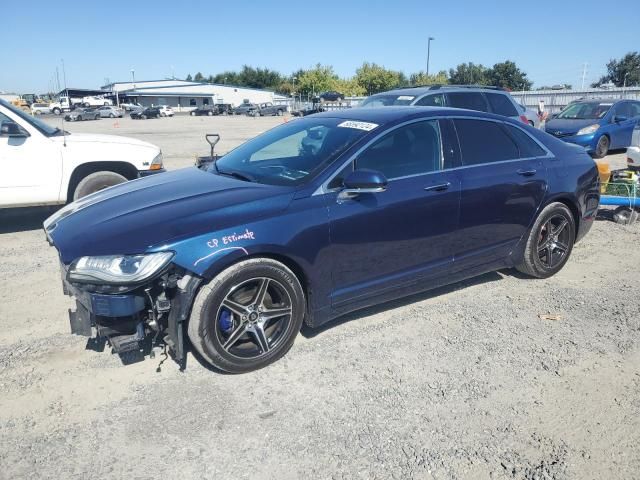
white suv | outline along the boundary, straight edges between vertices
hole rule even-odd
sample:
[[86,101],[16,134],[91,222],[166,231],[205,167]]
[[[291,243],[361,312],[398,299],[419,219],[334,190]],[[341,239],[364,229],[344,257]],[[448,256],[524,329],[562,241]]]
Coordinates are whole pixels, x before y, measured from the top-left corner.
[[35,118],[0,99],[0,208],[30,206],[67,203],[107,187],[143,176],[163,172],[162,153],[157,146],[135,139],[117,136],[68,133]]
[[160,111],[160,116],[166,117],[170,117],[174,116],[174,112],[172,108],[166,105],[162,105],[157,107]]

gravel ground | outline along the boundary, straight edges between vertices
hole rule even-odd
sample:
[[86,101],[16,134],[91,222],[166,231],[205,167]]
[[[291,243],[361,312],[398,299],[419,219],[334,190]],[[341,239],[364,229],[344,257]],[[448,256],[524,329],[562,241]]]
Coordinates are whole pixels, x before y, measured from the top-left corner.
[[[640,289],[637,246],[640,236],[640,225],[623,226],[610,222],[605,211],[559,275],[547,280],[529,280],[511,271],[496,273],[350,315],[319,331],[304,330],[287,357],[265,369],[238,377],[211,372],[190,355],[186,372],[161,356],[124,367],[116,355],[85,350],[85,339],[69,334],[66,312],[72,301],[62,295],[55,251],[46,245],[39,223],[50,213],[45,208],[0,212],[0,276],[5,283],[0,299],[0,478],[125,478],[376,479],[627,479],[640,478],[640,308],[635,295]],[[205,154],[204,132],[222,132],[221,152],[283,120],[280,118],[176,118],[135,122],[130,120],[89,122],[67,125],[67,130],[132,135],[162,146],[169,169],[190,164],[195,154]],[[540,320],[538,314],[559,314],[559,320]],[[615,155],[610,162],[618,164],[624,157]]]

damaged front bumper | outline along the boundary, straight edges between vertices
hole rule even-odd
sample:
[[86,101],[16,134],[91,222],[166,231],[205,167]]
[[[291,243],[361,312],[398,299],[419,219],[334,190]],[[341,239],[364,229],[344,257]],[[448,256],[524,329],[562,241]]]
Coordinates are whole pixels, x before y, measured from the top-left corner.
[[161,340],[168,346],[177,362],[184,365],[186,351],[185,346],[185,327],[195,295],[202,279],[189,273],[169,270],[149,283],[138,287],[125,293],[102,293],[91,291],[91,287],[82,286],[71,283],[68,279],[66,266],[62,265],[62,280],[64,293],[76,299],[76,310],[68,310],[71,333],[92,338],[94,342],[106,340],[112,347],[115,353],[122,354],[135,351],[145,353],[145,341],[151,338],[151,349]]

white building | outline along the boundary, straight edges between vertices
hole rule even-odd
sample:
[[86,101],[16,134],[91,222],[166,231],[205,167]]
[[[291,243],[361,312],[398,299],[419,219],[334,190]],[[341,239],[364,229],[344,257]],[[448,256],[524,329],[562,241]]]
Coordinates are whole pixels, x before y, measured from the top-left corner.
[[121,103],[126,100],[135,101],[143,106],[162,105],[168,105],[179,111],[187,111],[203,106],[217,104],[230,104],[235,107],[245,102],[254,103],[262,103],[266,102],[281,103],[287,99],[271,91],[228,85],[214,84],[176,80],[152,80],[152,81],[118,82],[103,86],[102,89],[112,91]]

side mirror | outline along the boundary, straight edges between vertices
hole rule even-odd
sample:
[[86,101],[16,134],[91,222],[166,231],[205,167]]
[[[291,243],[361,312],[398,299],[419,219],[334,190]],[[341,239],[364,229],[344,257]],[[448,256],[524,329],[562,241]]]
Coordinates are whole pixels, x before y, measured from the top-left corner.
[[29,135],[21,129],[18,124],[10,121],[3,121],[0,125],[0,136],[5,137],[26,137]]
[[344,189],[340,192],[339,197],[341,199],[354,197],[355,196],[366,193],[377,193],[385,191],[388,183],[387,179],[380,171],[365,169],[360,169],[352,172],[343,180]]
[[613,122],[616,123],[620,123],[626,121],[628,118],[625,116],[623,116],[617,115],[613,117]]

